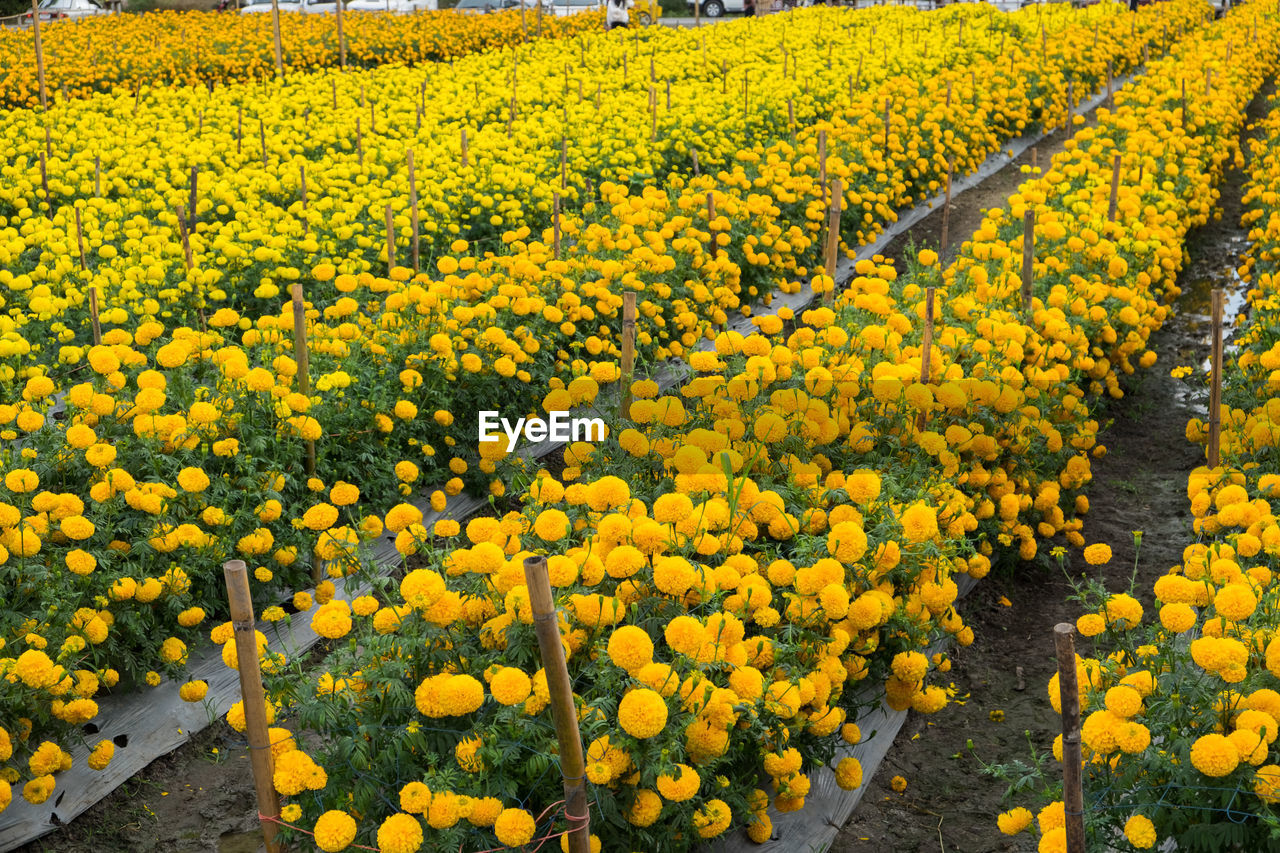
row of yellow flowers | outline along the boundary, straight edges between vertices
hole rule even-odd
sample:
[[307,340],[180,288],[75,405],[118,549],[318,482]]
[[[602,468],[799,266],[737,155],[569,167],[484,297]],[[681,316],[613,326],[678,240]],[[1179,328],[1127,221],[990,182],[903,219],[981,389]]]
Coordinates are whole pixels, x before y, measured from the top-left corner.
[[[1223,392],[1220,465],[1199,467],[1188,477],[1187,496],[1193,521],[1182,560],[1154,583],[1155,612],[1146,615],[1136,596],[1090,589],[1087,601],[1094,610],[1078,619],[1078,632],[1093,639],[1095,653],[1077,659],[1083,729],[1086,828],[1090,843],[1123,850],[1144,850],[1172,842],[1181,850],[1265,849],[1272,836],[1280,793],[1280,771],[1270,750],[1280,728],[1280,648],[1275,639],[1280,528],[1276,515],[1277,376],[1280,237],[1280,102],[1271,100],[1272,111],[1252,142],[1245,216],[1251,244],[1240,271],[1249,285],[1248,306],[1233,337]],[[1246,6],[1227,20],[1220,38],[1202,43],[1177,72],[1188,79],[1211,71],[1215,111],[1201,112],[1210,102],[1188,107],[1193,121],[1208,124],[1222,145],[1211,160],[1244,164],[1234,139],[1243,122],[1243,110],[1275,66],[1253,65],[1258,57],[1273,60],[1279,47],[1273,22],[1260,20],[1256,29]],[[1061,799],[1033,814],[1021,806],[999,817],[1000,829],[1011,834],[1038,822],[1040,851],[1065,850]],[[1252,40],[1258,47],[1244,66],[1225,63],[1224,38],[1237,58],[1236,45]],[[1195,418],[1187,426],[1188,440],[1207,444],[1207,423]],[[1107,545],[1093,545],[1084,554],[1097,564],[1111,559]],[[1047,687],[1055,712],[1061,709],[1057,676]],[[1175,150],[1184,144],[1176,124],[1165,144]],[[1062,761],[1061,737],[1053,745],[1053,754]]]
[[[787,277],[812,272],[811,221],[821,214],[812,158],[796,180],[785,160],[796,150],[785,140],[775,148],[744,152],[717,179],[671,176],[672,194],[602,183],[605,204],[583,203],[581,219],[566,218],[566,260],[552,260],[547,242],[515,230],[480,260],[455,241],[437,263],[438,282],[403,269],[383,280],[361,271],[354,258],[313,268],[314,288],[327,288],[309,312],[316,398],[298,394],[289,311],[250,319],[254,305],[278,305],[278,295],[260,295],[242,311],[210,305],[204,317],[181,287],[156,286],[135,303],[104,287],[107,329],[102,347],[85,347],[83,313],[71,329],[51,315],[84,302],[58,303],[49,285],[74,264],[76,240],[66,227],[58,248],[36,259],[26,280],[11,274],[5,298],[22,295],[4,333],[15,403],[2,408],[11,471],[4,481],[5,570],[13,572],[15,594],[4,702],[21,721],[9,777],[32,776],[27,798],[38,802],[52,790],[51,764],[29,762],[37,751],[59,750],[55,731],[93,716],[95,692],[117,681],[157,683],[160,669],[178,674],[206,613],[219,607],[215,568],[232,553],[252,560],[265,592],[301,584],[313,551],[341,574],[355,544],[384,530],[373,510],[420,481],[439,449],[453,478],[431,501],[440,505],[476,471],[496,495],[529,474],[494,477],[501,453],[475,444],[469,429],[440,431],[492,404],[499,388],[521,406],[510,379],[532,388],[549,411],[593,400],[600,385],[617,377],[606,323],[572,349],[578,327],[616,314],[620,287],[650,292],[642,350],[650,357],[685,351],[708,324]],[[891,126],[898,158],[856,184],[870,130],[863,123],[835,122],[830,129],[832,174],[841,174],[869,217],[849,231],[867,233],[938,180],[947,149],[928,148],[950,131],[941,80],[906,105],[908,121],[942,105],[941,118]],[[103,227],[134,259],[116,269],[129,285],[161,285],[180,248],[168,230],[158,239],[145,212],[167,209],[148,195],[135,199],[123,170],[112,181],[126,217]],[[1003,123],[1005,135],[1034,119],[1037,86],[1050,91],[1026,58],[1018,96],[1003,114],[982,106],[987,123]],[[1175,32],[1203,12],[1197,3],[1183,2],[1140,16],[1143,37],[1155,39],[1166,18]],[[973,396],[1007,414],[1021,399],[1005,377],[981,384]],[[993,474],[1010,536],[1031,530],[1015,519],[1032,505],[1003,497],[1017,486]],[[309,481],[294,474],[307,439],[322,439],[321,476]],[[1097,21],[1130,21],[1094,10],[1067,19],[1068,44],[1078,44]],[[1067,490],[1083,484],[1088,465],[1071,449],[1063,463]],[[283,209],[278,174],[259,173],[250,186]],[[12,198],[19,222],[33,219],[34,181]],[[705,230],[683,211],[700,211],[710,189],[720,214]],[[856,338],[876,349],[894,345],[895,323]],[[1046,491],[1036,509],[1050,526],[1069,523]],[[974,149],[999,144],[967,117],[963,126]],[[673,271],[659,241],[679,242],[683,265]],[[66,342],[54,364],[35,329]],[[975,437],[971,452],[998,459],[998,443]],[[800,505],[785,503],[775,533],[801,517]],[[743,269],[764,268],[756,293],[743,285]],[[881,73],[881,86],[904,88],[913,77]],[[1101,31],[1098,44],[1122,57],[1117,35]],[[928,497],[947,501],[955,486],[938,481]],[[413,525],[403,509],[388,525],[399,534]],[[1099,76],[1106,60],[1092,52],[1088,72]],[[54,418],[57,392],[65,392],[66,416]],[[671,288],[682,280],[690,295],[680,305]],[[184,698],[200,699],[203,685],[185,685]],[[924,688],[904,679],[902,701]],[[996,73],[989,65],[975,64],[977,81]],[[946,612],[946,578],[933,605]],[[814,12],[810,24],[819,30],[831,12]],[[956,154],[979,159],[953,135]],[[359,260],[375,264],[367,237]],[[486,373],[490,385],[456,383]],[[186,310],[192,327],[165,317]],[[9,258],[28,263],[31,255],[14,247]],[[952,90],[957,106],[966,92],[961,79]],[[1065,432],[1088,448],[1090,425],[1080,436]],[[856,435],[878,435],[865,421]],[[307,209],[326,207],[318,192]],[[958,505],[948,522],[964,523]],[[893,193],[874,191],[886,179]]]
[[[697,376],[677,395],[663,395],[651,380],[636,382],[629,423],[601,444],[574,443],[559,478],[540,471],[524,494],[525,510],[460,527],[447,521],[426,530],[412,507],[398,506],[385,519],[416,568],[367,599],[331,603],[313,614],[312,626],[341,643],[318,680],[294,669],[273,682],[273,708],[291,716],[276,767],[276,788],[291,799],[285,818],[314,833],[321,850],[343,850],[355,840],[389,851],[414,851],[424,845],[520,845],[563,824],[538,824],[534,816],[559,795],[542,755],[551,749],[545,680],[534,651],[520,563],[528,553],[550,552],[597,808],[593,828],[608,849],[683,849],[742,824],[756,841],[771,837],[771,814],[802,808],[818,768],[831,762],[839,785],[857,787],[862,773],[855,759],[833,762],[836,736],[855,743],[862,733],[847,723],[863,702],[887,692],[890,704],[932,713],[947,703],[946,658],[924,653],[940,632],[972,638],[952,607],[960,574],[982,577],[1001,544],[1035,557],[1038,538],[1063,533],[1077,544],[1097,426],[1087,407],[1091,395],[1120,393],[1114,374],[1154,363],[1145,338],[1164,318],[1186,231],[1210,212],[1201,202],[1220,174],[1246,101],[1275,63],[1276,21],[1264,23],[1264,43],[1237,54],[1238,68],[1215,96],[1191,97],[1191,109],[1227,108],[1237,120],[1193,119],[1169,149],[1148,145],[1177,100],[1177,79],[1240,34],[1242,13],[1153,68],[1152,79],[1120,94],[1118,110],[989,218],[954,266],[942,271],[929,251],[903,276],[869,261],[835,308],[807,311],[798,330],[785,334],[787,316],[758,318],[756,335],[717,334],[713,351],[688,355]],[[1026,204],[1035,205],[1039,243],[1032,310],[1020,311],[1017,222]],[[1118,221],[1107,225],[1108,156],[1121,141],[1140,153],[1123,183]],[[938,286],[939,324],[924,383],[920,348],[923,287]],[[1104,235],[1090,253],[1069,242],[1090,228]],[[553,391],[543,408],[556,412],[567,402]],[[1159,180],[1177,162],[1184,181]],[[1117,598],[1111,608],[1131,614],[1130,601]]]
[[[87,97],[91,94],[175,86],[220,85],[275,76],[272,18],[270,14],[231,15],[202,11],[165,11],[134,15],[118,15],[46,23],[41,27],[48,99]],[[343,16],[348,65],[358,67],[446,62],[474,53],[518,44],[537,38],[565,39],[603,29],[603,15],[593,12],[563,17],[526,15],[523,21],[518,9],[474,16],[452,11],[419,12],[409,16],[349,11]],[[281,14],[282,62],[287,73],[339,66],[340,47],[334,15]],[[41,104],[32,28],[1,28],[0,33],[0,108],[37,108]]]

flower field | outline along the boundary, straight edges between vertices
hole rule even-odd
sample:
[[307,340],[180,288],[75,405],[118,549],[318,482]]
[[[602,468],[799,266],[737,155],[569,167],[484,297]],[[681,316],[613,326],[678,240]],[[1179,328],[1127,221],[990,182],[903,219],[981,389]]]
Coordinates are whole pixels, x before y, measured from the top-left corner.
[[[183,679],[187,655],[208,637],[236,667],[219,568],[229,558],[249,561],[261,620],[304,619],[332,645],[320,671],[264,653],[277,789],[287,800],[283,818],[325,850],[516,846],[562,827],[547,682],[536,651],[523,558],[548,554],[593,793],[591,830],[605,849],[683,850],[742,826],[756,842],[770,838],[772,815],[802,808],[820,767],[856,788],[863,770],[837,747],[858,741],[857,711],[880,701],[930,714],[949,703],[942,638],[973,639],[953,607],[960,577],[982,578],[996,561],[1033,560],[1050,538],[1080,546],[1101,398],[1120,396],[1120,376],[1155,362],[1147,340],[1167,317],[1189,229],[1211,217],[1217,178],[1237,157],[1244,107],[1276,67],[1280,20],[1249,4],[1210,24],[1202,2],[1174,0],[1131,14],[1116,4],[997,13],[988,8],[819,10],[707,29],[520,40],[517,28],[450,64],[299,74],[266,83],[256,59],[207,72],[227,85],[88,95],[113,83],[83,72],[74,100],[0,116],[9,161],[0,190],[0,440],[0,573],[11,596],[0,619],[0,806],[16,791],[35,804],[52,796],[77,728],[97,715],[96,694]],[[1056,158],[988,216],[947,267],[928,249],[904,269],[867,259],[829,305],[769,314],[773,293],[833,287],[820,258],[827,175],[843,181],[843,244],[854,248],[1027,129],[1063,125],[1075,100],[1139,65],[1148,65]],[[477,412],[499,403],[512,415],[617,405],[622,296],[636,293],[639,376],[604,442],[570,444],[556,474],[472,433]],[[438,510],[465,489],[494,498],[492,516],[425,526],[416,492]],[[391,578],[372,572],[359,546],[389,532],[406,562]],[[303,288],[309,384],[297,356],[289,286]],[[652,378],[673,357],[687,363],[692,379],[667,392]],[[320,31],[294,37],[317,48],[294,68],[331,64]],[[1023,282],[1023,221],[1034,218],[1032,280]],[[344,601],[332,582],[348,575],[369,583],[369,593]],[[1103,622],[1134,623],[1130,600],[1113,599]],[[1262,247],[1252,265],[1264,286],[1277,250]],[[926,287],[935,295],[930,346],[925,350]],[[733,314],[754,319],[748,336],[725,328]],[[90,295],[101,305],[101,344],[89,319]],[[1206,474],[1197,491],[1211,500],[1222,474]],[[1121,173],[1114,213],[1109,198],[1115,155]],[[1239,433],[1260,444],[1257,411]],[[333,578],[307,594],[314,565]],[[188,681],[182,698],[201,701],[204,683]],[[105,739],[89,763],[111,761]]]
[[[271,15],[165,11],[138,15],[118,15],[42,25],[49,97],[84,97],[93,93],[156,87],[212,85],[271,78],[275,74]],[[511,46],[536,37],[567,38],[601,29],[603,17],[590,13],[560,18],[547,15],[540,25],[532,14],[522,20],[518,11],[503,11],[480,17],[447,11],[396,17],[375,13],[351,12],[343,15],[348,64],[352,66],[407,65],[453,60],[474,52]],[[318,70],[339,65],[340,49],[335,20],[331,15],[287,14],[280,15],[282,58],[286,71]],[[30,29],[0,28],[0,107],[39,107],[39,82],[33,62],[34,34]]]
[[[1274,688],[1280,662],[1276,633],[1274,574],[1280,532],[1275,519],[1276,463],[1275,393],[1277,389],[1276,284],[1280,221],[1280,166],[1275,153],[1280,137],[1280,103],[1273,98],[1252,149],[1245,221],[1251,245],[1239,271],[1249,284],[1247,309],[1238,320],[1224,373],[1219,466],[1196,468],[1185,488],[1196,538],[1186,545],[1181,562],[1154,582],[1155,613],[1146,614],[1132,595],[1090,596],[1097,609],[1079,618],[1078,631],[1095,642],[1096,654],[1079,658],[1077,667],[1083,723],[1086,828],[1093,843],[1103,839],[1119,849],[1150,849],[1171,838],[1182,849],[1263,849],[1269,842],[1280,773],[1271,752],[1280,716],[1280,700]],[[1229,95],[1232,83],[1214,75],[1226,108],[1222,131],[1232,138],[1242,110],[1274,62],[1274,34],[1265,37],[1258,70],[1241,76],[1236,96]],[[1036,814],[1040,850],[1064,850],[1063,805],[1059,799]],[[1031,824],[1032,812],[1021,806],[1000,817],[1000,829],[1013,834]],[[1187,440],[1207,445],[1210,425],[1198,417],[1187,424]],[[1234,29],[1243,35],[1252,22],[1237,15]],[[1059,692],[1056,676],[1047,690],[1056,709]],[[1207,45],[1200,61],[1222,54]],[[1101,550],[1094,558],[1105,563],[1111,553]],[[1052,749],[1061,762],[1061,738]]]

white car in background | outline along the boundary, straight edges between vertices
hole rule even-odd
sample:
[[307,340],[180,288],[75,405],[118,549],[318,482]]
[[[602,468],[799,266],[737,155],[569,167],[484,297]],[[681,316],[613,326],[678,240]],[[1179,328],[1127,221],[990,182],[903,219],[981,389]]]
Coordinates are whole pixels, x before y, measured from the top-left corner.
[[[336,14],[336,0],[277,0],[280,13],[322,14]],[[270,13],[272,9],[272,0],[245,0],[240,9],[240,13]]]
[[344,8],[349,11],[369,11],[376,12],[381,11],[402,14],[409,14],[420,11],[433,11],[438,9],[437,0],[350,0]]
[[[92,0],[43,0],[38,7],[41,23],[55,20],[88,17],[111,14],[109,11]],[[22,15],[21,21],[22,25],[31,25],[33,13],[29,11]]]
[[[594,11],[603,8],[603,0],[553,0],[547,0],[544,4],[544,12],[552,14],[558,17],[564,17],[580,13]],[[628,8],[632,5],[629,1]]]
[[[518,9],[523,4],[519,0],[460,0],[452,10],[465,14],[480,14],[511,9]],[[525,2],[523,5],[527,8],[532,8],[536,7],[536,2]]]

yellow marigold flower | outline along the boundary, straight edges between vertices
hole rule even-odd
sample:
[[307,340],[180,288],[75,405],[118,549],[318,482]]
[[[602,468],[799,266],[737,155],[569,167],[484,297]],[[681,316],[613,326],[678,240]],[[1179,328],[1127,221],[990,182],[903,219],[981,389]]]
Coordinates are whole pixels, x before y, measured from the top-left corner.
[[88,757],[87,763],[90,768],[97,771],[102,771],[108,766],[114,755],[115,744],[110,740],[105,739],[96,744]]
[[534,523],[534,531],[539,538],[548,543],[555,543],[564,538],[572,529],[572,524],[565,513],[561,510],[548,508],[540,512]]
[[610,636],[607,647],[607,653],[614,664],[632,673],[651,662],[654,649],[653,641],[644,630],[636,626],[627,625],[617,628]]
[[97,566],[97,560],[92,554],[80,549],[74,549],[65,554],[65,560],[68,570],[78,575],[84,576],[92,573]]
[[339,517],[339,512],[337,508],[327,503],[319,503],[309,508],[302,517],[302,524],[307,528],[316,532],[327,530],[337,522]]
[[505,808],[498,816],[494,822],[493,829],[499,842],[509,847],[519,847],[529,842],[533,837],[536,830],[536,824],[532,815],[523,809],[513,808]]
[[328,639],[338,639],[347,635],[353,626],[350,610],[350,605],[344,600],[335,600],[322,605],[313,612],[311,623],[311,629],[317,634]]
[[653,824],[660,815],[663,808],[663,802],[661,798],[656,792],[646,789],[636,789],[633,803],[626,809],[625,814],[629,823],[638,827],[647,827]]
[[899,775],[895,775],[890,781],[890,786],[892,790],[898,793],[903,793],[907,787],[907,780],[903,777]]
[[1249,587],[1242,583],[1230,583],[1220,589],[1214,597],[1214,609],[1218,615],[1233,621],[1240,621],[1245,619],[1253,613],[1257,606],[1257,598]]
[[844,790],[853,790],[861,786],[863,779],[863,769],[858,759],[851,757],[844,757],[838,764],[835,771],[835,778],[838,786]]
[[922,502],[916,502],[907,508],[902,514],[900,519],[905,537],[910,543],[920,543],[931,540],[938,535],[937,511],[932,507]]
[[1142,623],[1143,609],[1141,604],[1131,596],[1121,593],[1109,597],[1103,609],[1108,626],[1129,630],[1137,627]]
[[705,838],[713,838],[723,833],[729,826],[732,820],[732,813],[728,805],[716,797],[705,802],[702,807],[695,812],[692,819],[694,827],[700,837]]
[[1033,816],[1029,810],[1023,807],[1018,807],[997,816],[997,824],[1000,832],[1006,835],[1015,835],[1026,829],[1031,823]]
[[894,675],[903,682],[912,683],[922,681],[928,669],[928,658],[920,652],[900,652],[895,655],[892,661],[891,666]]
[[23,796],[30,804],[39,805],[46,801],[54,790],[56,783],[53,775],[43,775],[26,783],[23,788]]
[[1196,624],[1197,618],[1195,610],[1189,605],[1181,602],[1163,605],[1160,610],[1159,616],[1162,627],[1173,633],[1182,633],[1189,630]]
[[1078,631],[1082,636],[1089,637],[1093,637],[1102,633],[1106,627],[1106,621],[1101,614],[1086,614],[1078,618],[1076,625]]
[[58,745],[48,741],[43,741],[33,753],[28,762],[29,768],[33,776],[41,776],[54,773],[59,769],[62,761],[62,750]]
[[1112,557],[1112,551],[1110,545],[1103,543],[1095,543],[1084,548],[1084,556],[1087,563],[1091,565],[1104,565],[1110,561]]
[[421,847],[424,837],[421,823],[410,814],[396,813],[386,818],[379,827],[376,838],[377,847],[384,853],[416,853]]
[[274,763],[273,784],[278,792],[287,796],[295,796],[306,790],[322,790],[327,782],[327,775],[323,768],[318,765],[304,751],[294,749],[275,757]]
[[656,785],[662,797],[671,802],[681,802],[691,799],[699,790],[701,783],[701,778],[694,769],[684,764],[676,764],[677,777],[664,773],[657,778]]
[[1202,736],[1196,740],[1191,749],[1190,757],[1193,767],[1206,776],[1216,778],[1228,775],[1236,769],[1240,759],[1238,751],[1235,746],[1226,736],[1214,733]]
[[490,691],[496,700],[502,704],[509,706],[521,703],[528,698],[532,689],[532,680],[523,670],[513,667],[502,667],[493,677],[490,682]]
[[338,810],[329,810],[320,816],[314,827],[314,836],[317,846],[326,853],[337,853],[344,850],[354,841],[357,831],[357,825],[354,819],[344,811]]
[[203,700],[208,690],[208,683],[202,679],[185,683],[179,689],[179,695],[182,700],[188,702],[197,702]]
[[619,723],[626,732],[637,739],[644,739],[655,736],[663,731],[668,719],[668,707],[662,695],[648,688],[639,688],[629,692],[623,697],[618,710]]
[[1148,849],[1155,845],[1157,837],[1154,825],[1150,819],[1142,815],[1133,815],[1127,821],[1124,828],[1124,835],[1134,847],[1141,849]]

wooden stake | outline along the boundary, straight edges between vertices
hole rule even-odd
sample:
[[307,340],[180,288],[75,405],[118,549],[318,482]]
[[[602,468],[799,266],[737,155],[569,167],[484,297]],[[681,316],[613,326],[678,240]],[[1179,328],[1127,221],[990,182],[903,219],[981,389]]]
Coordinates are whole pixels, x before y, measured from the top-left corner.
[[831,278],[831,285],[825,296],[825,302],[830,303],[834,302],[835,294],[835,278],[837,269],[843,196],[843,186],[840,178],[836,178],[831,181],[831,199],[829,207],[824,262],[825,273]]
[[412,233],[411,240],[411,264],[415,273],[420,270],[420,217],[415,172],[414,154],[412,149],[407,149],[406,154],[409,190],[409,200]]
[[193,255],[187,225],[180,207],[176,207],[174,211],[177,218],[177,225],[184,254],[185,267],[188,273],[193,267]]
[[691,148],[690,152],[692,160],[692,166],[695,177],[700,175],[700,168],[697,150]]
[[81,211],[79,207],[75,207],[74,211],[79,261],[81,270],[87,270],[86,256],[84,246]]
[[394,220],[392,205],[386,204],[385,208],[386,242],[387,267],[388,277],[395,265],[395,243]]
[[[297,368],[297,380],[299,393],[309,398],[311,391],[309,372],[309,350],[306,329],[306,315],[301,282],[295,281],[290,284],[294,325],[294,349]],[[308,439],[305,443],[306,453],[304,469],[308,477],[314,476],[316,468],[316,453],[314,441]],[[313,563],[313,578],[318,584],[323,576],[318,560]]]
[[1034,257],[1034,230],[1036,218],[1034,209],[1028,204],[1024,217],[1023,256],[1023,263],[1021,293],[1024,312],[1030,312],[1032,303],[1032,283],[1034,271],[1033,263]]
[[631,391],[634,369],[634,363],[636,327],[636,293],[632,291],[623,293],[623,320],[621,354],[622,361],[620,419],[629,420],[629,413],[632,396]]
[[561,197],[558,192],[553,194],[553,257],[558,260],[561,254]]
[[1113,75],[1113,61],[1109,59],[1107,63],[1106,82],[1106,98],[1109,110],[1114,111]]
[[194,230],[197,220],[198,182],[198,166],[191,166],[189,202],[187,218],[190,224],[190,227]]
[[461,128],[460,138],[461,142],[460,155],[461,167],[468,168],[468,142],[467,127]]
[[243,105],[238,105],[236,138],[237,144],[237,154],[242,153],[243,127]]
[[537,556],[524,559],[524,570],[529,600],[549,694],[552,716],[557,735],[565,804],[564,810],[570,826],[567,836],[569,853],[589,853],[589,818],[582,743],[574,701],[545,557]]
[[95,155],[94,162],[94,197],[101,198],[101,164],[99,155]]
[[53,209],[52,202],[47,175],[47,162],[45,153],[41,151],[40,158],[40,170],[41,182],[46,204],[46,212],[47,216],[51,221],[53,214]]
[[361,119],[357,116],[356,121],[356,145],[358,161],[359,165],[363,166],[363,154],[362,131]]
[[944,253],[949,245],[949,227],[950,209],[952,197],[952,177],[954,166],[954,157],[948,161],[948,170],[946,176],[945,194],[942,215],[940,250]]
[[[336,6],[335,14],[337,34],[339,45],[339,67],[345,70],[347,62],[347,47],[344,28],[343,5],[340,1]],[[334,106],[336,110],[336,83],[335,85]]]
[[562,193],[567,187],[567,138],[562,134],[560,150],[560,186]]
[[1118,198],[1118,193],[1121,170],[1121,155],[1118,151],[1114,156],[1113,171],[1111,182],[1108,212],[1108,221],[1112,222],[1116,221]]
[[1069,134],[1073,126],[1074,110],[1073,87],[1073,81],[1068,81],[1066,95],[1067,105],[1066,128]]
[[305,163],[299,163],[300,181],[300,198],[302,210],[306,210],[308,202],[308,197],[306,179]]
[[887,150],[889,144],[890,124],[890,108],[891,102],[889,98],[885,98],[884,117],[884,137],[883,144]]
[[267,166],[267,153],[265,131],[265,121],[261,117],[259,120],[260,142],[262,161],[264,168]]
[[274,57],[276,73],[278,77],[283,77],[282,47],[280,25],[280,13],[278,0],[272,0],[272,18],[274,49]]
[[824,207],[828,206],[827,193],[827,144],[826,129],[818,130],[817,146],[818,168],[818,181],[821,192],[821,199]]
[[[935,287],[929,286],[926,290],[924,325],[922,335],[920,383],[927,385],[931,380],[931,354],[934,325],[934,313]],[[923,431],[927,421],[926,412],[922,410],[917,416],[917,431]]]
[[97,286],[90,286],[88,293],[93,341],[95,346],[101,344],[101,331],[98,292]]
[[259,819],[267,853],[278,853],[280,846],[277,840],[278,824],[274,821],[280,814],[279,800],[273,781],[272,755],[266,719],[266,699],[262,684],[253,608],[247,576],[246,564],[241,560],[231,560],[223,566],[234,631],[242,702],[258,811],[265,819]]
[[1070,623],[1060,623],[1054,626],[1054,637],[1058,666],[1063,738],[1064,811],[1066,823],[1068,853],[1086,853],[1084,829],[1081,754],[1080,714],[1076,662],[1073,638],[1075,627]]
[[34,48],[36,61],[40,102],[42,111],[47,111],[47,93],[40,16],[38,6],[38,0],[32,0]]
[[1212,329],[1211,376],[1209,410],[1208,464],[1212,468],[1216,468],[1220,463],[1220,431],[1221,386],[1223,351],[1223,319],[1224,309],[1222,288],[1214,288],[1211,294],[1211,321]]

